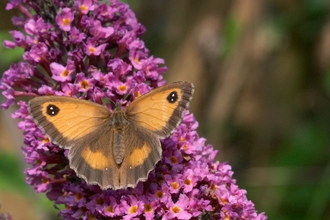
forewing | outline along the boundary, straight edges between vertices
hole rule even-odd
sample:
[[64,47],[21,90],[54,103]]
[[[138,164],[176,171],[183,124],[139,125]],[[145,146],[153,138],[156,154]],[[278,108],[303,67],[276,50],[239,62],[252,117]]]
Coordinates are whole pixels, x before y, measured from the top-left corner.
[[192,97],[194,91],[194,87],[192,83],[186,82],[175,82],[177,83],[172,83],[159,88],[155,89],[148,93],[138,98],[130,104],[127,108],[126,113],[130,121],[155,133],[159,137],[165,137],[169,136],[174,129],[178,126],[182,119],[184,111],[186,110]]
[[71,147],[73,143],[98,129],[103,124],[107,122],[111,114],[109,110],[104,106],[84,100],[66,97],[52,96],[44,96],[40,97],[36,97],[29,102],[29,110],[30,114],[34,120],[49,138],[53,142],[65,148]]

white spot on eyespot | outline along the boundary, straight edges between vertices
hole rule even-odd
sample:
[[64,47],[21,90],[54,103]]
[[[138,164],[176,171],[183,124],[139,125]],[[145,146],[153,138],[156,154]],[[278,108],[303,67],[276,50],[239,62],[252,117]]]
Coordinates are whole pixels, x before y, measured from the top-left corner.
[[105,170],[108,171],[108,168],[106,166]]
[[131,165],[130,168],[131,169],[132,169]]

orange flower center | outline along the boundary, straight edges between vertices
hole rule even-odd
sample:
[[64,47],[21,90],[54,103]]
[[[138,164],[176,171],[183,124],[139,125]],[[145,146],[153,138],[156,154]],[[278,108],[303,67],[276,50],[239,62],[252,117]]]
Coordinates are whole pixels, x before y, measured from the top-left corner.
[[138,209],[137,205],[133,205],[135,206],[131,206],[129,209],[129,214],[135,214],[136,213]]
[[79,192],[75,195],[75,199],[78,201],[80,201],[82,198],[81,192],[80,194]]
[[156,192],[155,195],[157,198],[162,198],[164,194],[162,194],[164,193],[160,190]]
[[44,184],[48,182],[48,179],[44,178],[42,178],[42,183],[44,183]]
[[89,8],[85,5],[81,5],[80,7],[81,11],[85,11]]
[[95,216],[93,214],[89,214],[88,219],[89,220],[95,220]]
[[96,48],[94,47],[89,47],[90,54],[91,53],[95,53],[96,52]]
[[148,203],[144,205],[144,211],[147,212],[151,212],[153,210],[152,206]]
[[49,142],[49,138],[47,137],[46,136],[43,140],[43,144],[45,144]]
[[177,164],[177,158],[175,156],[171,156],[170,159],[170,160],[173,164]]
[[90,88],[90,86],[87,80],[84,80],[80,82],[80,86],[84,89],[86,90],[86,89]]
[[136,91],[134,94],[136,98],[137,97],[141,96],[141,95],[140,91]]
[[220,197],[221,202],[225,205],[226,204],[228,203],[228,200],[224,198]]
[[187,185],[191,185],[192,183],[191,179],[188,178],[183,182]]
[[39,167],[42,163],[42,160],[38,159],[39,160],[36,160]]
[[140,64],[141,63],[137,57],[135,57],[134,60],[137,64]]
[[66,69],[61,73],[62,78],[63,77],[67,77],[68,76],[70,72]]
[[62,24],[65,25],[70,25],[70,21],[71,23],[70,19],[66,18],[63,18],[62,20]]
[[109,213],[114,213],[113,208],[112,206],[108,206],[106,209],[106,211],[111,212]]
[[99,198],[96,200],[96,204],[102,205],[104,202],[103,198]]
[[179,207],[175,205],[175,206],[171,208],[171,211],[176,214],[180,212],[181,211],[181,207],[180,209]]
[[118,89],[123,92],[125,92],[127,88],[128,87],[124,84],[123,84],[119,86],[118,85]]
[[213,190],[217,189],[217,185],[213,184],[211,186],[211,190]]
[[216,189],[218,188],[217,185],[213,184],[212,184],[210,188],[210,196],[211,194],[212,198],[216,198]]
[[172,182],[171,184],[173,188],[173,189],[177,190],[179,188],[179,184],[176,182]]

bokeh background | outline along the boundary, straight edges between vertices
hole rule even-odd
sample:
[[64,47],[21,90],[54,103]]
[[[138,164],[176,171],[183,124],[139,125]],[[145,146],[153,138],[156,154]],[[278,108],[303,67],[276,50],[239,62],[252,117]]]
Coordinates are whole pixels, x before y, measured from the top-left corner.
[[[219,152],[217,159],[222,162],[227,161],[233,167],[234,177],[240,187],[246,189],[258,212],[266,212],[270,219],[296,219],[303,220],[330,219],[330,49],[330,0],[205,0],[201,1],[189,0],[180,1],[168,0],[125,0],[135,12],[138,20],[148,29],[143,38],[151,55],[164,58],[169,70],[164,76],[168,82],[183,80],[195,83],[195,93],[190,111],[194,113],[199,123],[199,134],[207,139]],[[14,219],[36,220],[49,219],[57,219],[56,211],[43,195],[34,193],[33,189],[25,184],[23,172],[25,165],[20,147],[23,145],[22,134],[16,127],[17,121],[10,118],[10,111],[0,110],[0,212],[10,212]],[[14,29],[10,19],[17,11],[4,11],[6,0],[0,0],[0,40],[9,39],[8,31]],[[10,63],[17,62],[23,51],[5,49],[0,46],[0,75],[9,68]]]

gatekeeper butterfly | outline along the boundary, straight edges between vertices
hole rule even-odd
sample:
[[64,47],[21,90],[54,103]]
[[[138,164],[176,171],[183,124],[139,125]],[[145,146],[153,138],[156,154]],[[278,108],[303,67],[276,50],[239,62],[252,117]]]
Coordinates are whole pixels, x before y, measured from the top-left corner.
[[29,102],[29,112],[36,123],[44,132],[52,142],[70,151],[68,155],[70,166],[80,178],[84,179],[89,184],[97,184],[103,189],[119,189],[136,186],[139,181],[145,181],[149,173],[161,158],[162,151],[161,144],[159,139],[167,137],[172,133],[182,120],[184,111],[186,110],[193,95],[194,87],[192,83],[186,82],[175,82],[155,89],[137,98],[124,110],[118,105],[112,112],[105,106],[88,101],[70,97],[52,96],[44,96],[36,97]]

